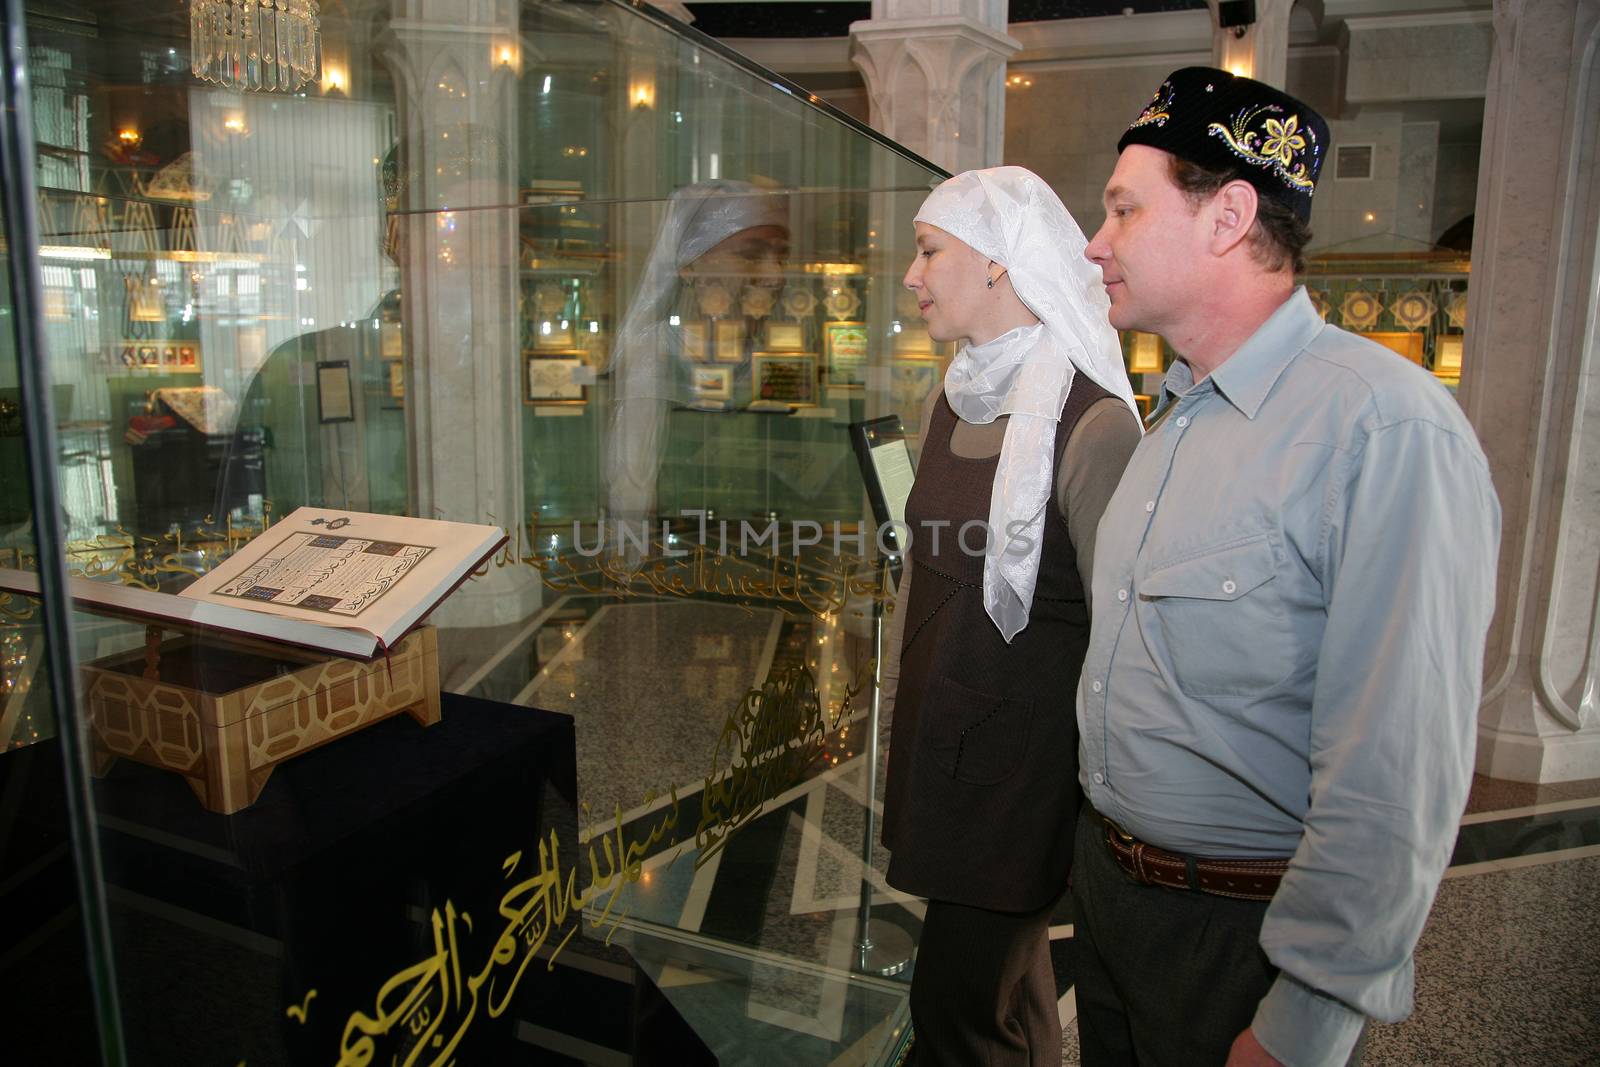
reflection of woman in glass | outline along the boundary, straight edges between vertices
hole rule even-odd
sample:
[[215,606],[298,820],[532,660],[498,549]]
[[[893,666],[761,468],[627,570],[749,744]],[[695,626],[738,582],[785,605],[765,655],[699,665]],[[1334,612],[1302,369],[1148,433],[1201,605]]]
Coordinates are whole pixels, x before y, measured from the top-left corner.
[[882,835],[892,855],[887,880],[897,888],[929,898],[911,996],[918,1064],[1057,1064],[1062,1040],[1046,933],[1052,909],[1065,888],[1077,807],[1077,734],[1073,699],[1089,633],[1088,597],[1095,527],[1139,436],[1139,425],[1099,270],[1084,260],[1085,236],[1047,184],[1025,169],[1006,167],[960,174],[935,189],[916,216],[917,255],[905,277],[935,341],[966,340],[926,407],[919,473],[906,505],[910,557],[886,647],[899,650],[885,665],[884,703],[894,708]]
[[[698,404],[706,394],[694,386],[692,362],[710,358],[704,351],[688,351],[685,334],[693,334],[694,346],[702,348],[713,341],[703,331],[706,317],[729,315],[743,304],[760,303],[761,291],[782,285],[781,265],[788,252],[787,198],[741,181],[715,180],[684,187],[672,195],[640,283],[615,342],[611,362],[617,400],[613,416],[607,467],[611,519],[634,523],[652,513],[665,445],[666,411],[671,404]],[[747,365],[736,368],[736,380],[748,375]]]

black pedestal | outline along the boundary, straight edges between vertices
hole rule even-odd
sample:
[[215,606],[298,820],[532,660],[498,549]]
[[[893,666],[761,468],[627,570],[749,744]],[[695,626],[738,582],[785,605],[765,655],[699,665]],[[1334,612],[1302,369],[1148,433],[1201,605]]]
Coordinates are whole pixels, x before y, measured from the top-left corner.
[[[648,983],[622,954],[576,932],[550,969],[545,958],[583,919],[574,912],[551,924],[541,954],[520,967],[529,924],[509,922],[501,910],[528,899],[509,892],[540,871],[540,846],[582,885],[589,873],[578,866],[573,722],[567,716],[446,694],[441,723],[425,729],[406,718],[391,719],[278,767],[255,806],[229,817],[205,812],[179,777],[125,761],[95,788],[130,1064],[271,1064],[393,1062],[486,1064],[578,1062],[557,1049],[605,1048],[629,1056],[639,1035],[633,1022],[639,982]],[[516,961],[496,964],[494,956],[510,930],[516,930]]]

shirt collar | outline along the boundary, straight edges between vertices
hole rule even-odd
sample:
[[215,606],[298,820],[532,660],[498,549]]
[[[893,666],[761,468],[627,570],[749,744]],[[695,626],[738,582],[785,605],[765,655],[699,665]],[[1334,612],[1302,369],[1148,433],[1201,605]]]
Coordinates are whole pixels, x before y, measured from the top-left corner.
[[[1295,356],[1307,346],[1325,324],[1301,285],[1244,343],[1208,377],[1216,390],[1248,418],[1254,419],[1269,392]],[[1192,368],[1180,360],[1174,360],[1163,384],[1163,389],[1177,397],[1186,393],[1194,385]]]
[[1163,379],[1163,407],[1180,397],[1186,395],[1195,385],[1192,369],[1180,358],[1172,361]]

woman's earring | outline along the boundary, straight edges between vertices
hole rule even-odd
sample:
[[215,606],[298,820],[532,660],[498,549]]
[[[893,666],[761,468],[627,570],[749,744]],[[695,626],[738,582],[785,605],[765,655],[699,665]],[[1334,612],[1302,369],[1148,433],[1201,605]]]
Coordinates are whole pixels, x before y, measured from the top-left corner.
[[988,277],[987,281],[986,288],[992,290],[995,284],[995,279],[992,277]]

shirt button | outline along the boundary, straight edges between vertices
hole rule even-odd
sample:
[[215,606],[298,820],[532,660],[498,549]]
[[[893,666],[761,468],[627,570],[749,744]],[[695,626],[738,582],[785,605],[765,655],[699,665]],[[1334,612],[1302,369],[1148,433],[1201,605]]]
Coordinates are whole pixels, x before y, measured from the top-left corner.
[[1125,589],[1118,589],[1117,594],[1118,600],[1124,602],[1128,599],[1128,591]]
[[1222,584],[1223,593],[1231,595],[1235,592],[1237,587],[1235,582],[1230,579],[1224,581]]
[[1094,680],[1091,687],[1094,693],[1100,693],[1103,689],[1102,681]]
[[1152,500],[1145,503],[1144,510],[1148,513],[1153,512],[1156,503]]
[[1096,785],[1100,785],[1104,783],[1104,778],[1103,774],[1097,772],[1092,775],[1092,780]]
[[1187,426],[1189,422],[1188,416],[1178,416],[1175,420],[1175,425],[1179,428],[1183,428]]

